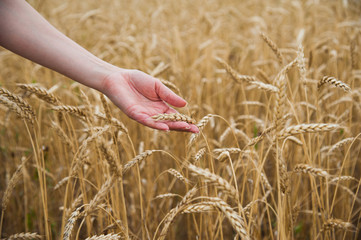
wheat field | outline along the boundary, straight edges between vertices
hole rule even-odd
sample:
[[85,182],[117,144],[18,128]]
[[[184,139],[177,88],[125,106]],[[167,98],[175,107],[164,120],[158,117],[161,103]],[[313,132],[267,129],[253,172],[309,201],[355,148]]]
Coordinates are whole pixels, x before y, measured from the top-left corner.
[[30,4],[57,28],[98,57],[122,68],[139,69],[160,79],[163,83],[188,101],[187,107],[178,110],[184,115],[174,116],[155,116],[160,120],[167,117],[182,121],[195,122],[201,133],[163,132],[145,127],[129,119],[102,94],[0,48],[0,184],[1,210],[0,239],[265,239],[361,239],[361,62],[361,2],[356,0],[275,0],[263,1],[242,0],[152,0],[118,1],[114,0],[52,1],[29,0]]

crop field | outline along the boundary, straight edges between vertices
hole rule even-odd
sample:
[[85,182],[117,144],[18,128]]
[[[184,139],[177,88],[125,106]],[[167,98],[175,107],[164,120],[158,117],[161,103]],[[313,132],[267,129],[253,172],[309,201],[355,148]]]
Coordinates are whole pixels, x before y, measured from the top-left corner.
[[102,94],[4,49],[0,48],[0,192],[1,206],[0,239],[183,239],[209,240],[214,239],[361,239],[361,2],[357,0],[208,0],[138,0],[132,1],[118,0],[49,1],[31,0],[27,1],[59,30],[101,59],[123,68],[140,70],[158,78],[168,87],[188,101],[188,106],[177,111],[183,114],[181,120],[194,121],[200,130],[199,134],[159,131],[143,126],[130,119]]

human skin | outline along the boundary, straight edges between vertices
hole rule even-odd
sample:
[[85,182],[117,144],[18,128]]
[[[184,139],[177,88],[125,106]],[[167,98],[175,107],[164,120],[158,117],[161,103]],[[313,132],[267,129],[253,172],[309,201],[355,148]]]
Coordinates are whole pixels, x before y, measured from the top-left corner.
[[195,125],[182,122],[160,121],[156,121],[150,117],[162,113],[176,113],[177,111],[168,105],[179,107],[185,107],[187,102],[165,86],[157,79],[140,71],[119,68],[98,58],[76,43],[55,28],[24,0],[0,0],[0,45],[9,50],[28,59],[62,74],[78,82],[95,89],[103,93],[118,107],[129,117],[146,126],[160,130],[169,131],[167,130],[187,131],[195,133],[199,131]]

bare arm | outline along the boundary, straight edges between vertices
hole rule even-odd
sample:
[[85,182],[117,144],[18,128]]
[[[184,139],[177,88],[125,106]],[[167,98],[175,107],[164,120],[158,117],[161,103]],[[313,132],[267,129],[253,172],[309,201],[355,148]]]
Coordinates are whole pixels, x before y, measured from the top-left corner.
[[175,94],[161,83],[159,80],[139,71],[122,69],[112,65],[98,58],[89,52],[56,29],[48,22],[24,0],[0,0],[0,45],[26,58],[60,73],[74,80],[104,93],[124,112],[133,119],[147,126],[162,130],[185,130],[193,132],[199,131],[196,126],[180,122],[155,122],[150,116],[161,113],[172,113],[177,112],[164,103],[164,101],[176,107],[185,107],[186,101]]

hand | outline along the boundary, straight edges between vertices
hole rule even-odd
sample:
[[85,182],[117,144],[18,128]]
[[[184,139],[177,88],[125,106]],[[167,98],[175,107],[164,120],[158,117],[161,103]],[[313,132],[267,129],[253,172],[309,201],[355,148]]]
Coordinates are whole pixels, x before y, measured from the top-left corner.
[[196,133],[200,132],[195,125],[183,122],[161,121],[156,121],[150,117],[158,114],[167,113],[177,113],[177,111],[166,104],[167,103],[175,107],[184,107],[188,103],[165,86],[157,79],[137,70],[131,70],[119,69],[107,75],[102,82],[102,92],[104,92],[112,102],[131,118],[142,124],[155,129],[167,131],[169,130],[186,131]]

